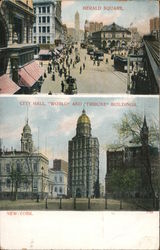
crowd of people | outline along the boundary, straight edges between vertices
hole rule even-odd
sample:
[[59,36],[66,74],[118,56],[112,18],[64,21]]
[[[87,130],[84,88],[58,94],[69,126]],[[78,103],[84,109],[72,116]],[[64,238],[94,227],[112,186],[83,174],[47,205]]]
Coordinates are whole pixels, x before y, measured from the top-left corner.
[[[51,78],[53,82],[56,81],[56,73],[62,79],[61,82],[61,92],[67,94],[72,94],[76,93],[75,89],[77,89],[76,83],[76,79],[72,77],[71,72],[75,68],[79,67],[79,74],[82,74],[86,67],[85,60],[86,62],[86,57],[85,55],[84,60],[82,63],[81,60],[79,51],[78,46],[70,45],[72,46],[64,47],[63,49],[59,54],[53,55],[51,60],[48,63],[47,70],[45,70],[44,74],[44,78],[47,78],[47,75],[52,74]],[[48,94],[53,94],[50,90]]]

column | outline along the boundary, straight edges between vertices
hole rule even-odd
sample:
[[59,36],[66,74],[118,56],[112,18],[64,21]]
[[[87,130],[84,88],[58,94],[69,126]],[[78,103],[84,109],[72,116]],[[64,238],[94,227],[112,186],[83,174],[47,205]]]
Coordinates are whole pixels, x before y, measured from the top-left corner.
[[24,19],[24,24],[23,29],[24,27],[23,39],[23,43],[26,44],[27,42],[27,28],[26,21]]

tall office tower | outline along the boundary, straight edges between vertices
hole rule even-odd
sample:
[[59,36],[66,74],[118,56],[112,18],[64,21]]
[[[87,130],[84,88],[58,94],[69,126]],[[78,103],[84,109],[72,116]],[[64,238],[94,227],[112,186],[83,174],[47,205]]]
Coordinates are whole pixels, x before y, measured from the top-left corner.
[[91,123],[89,118],[86,114],[85,110],[83,110],[81,115],[78,119],[77,123],[76,134],[69,142],[69,146],[68,150],[69,158],[68,187],[69,195],[72,197],[99,197],[99,143],[98,138],[92,137],[91,132]]

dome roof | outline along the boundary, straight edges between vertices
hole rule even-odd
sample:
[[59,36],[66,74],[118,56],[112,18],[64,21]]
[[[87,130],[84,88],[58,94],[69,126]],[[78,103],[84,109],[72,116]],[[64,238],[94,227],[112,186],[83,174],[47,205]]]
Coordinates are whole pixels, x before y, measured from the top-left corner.
[[26,133],[31,133],[31,129],[29,125],[28,124],[28,119],[27,122],[23,129],[23,132]]
[[84,109],[82,112],[82,114],[78,119],[77,124],[84,123],[90,124],[90,120],[88,116],[87,117],[86,113]]

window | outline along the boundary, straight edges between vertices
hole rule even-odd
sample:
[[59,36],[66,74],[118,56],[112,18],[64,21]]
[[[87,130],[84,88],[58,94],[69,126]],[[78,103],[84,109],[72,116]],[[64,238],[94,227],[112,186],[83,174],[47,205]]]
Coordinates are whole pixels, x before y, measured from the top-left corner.
[[41,17],[39,17],[39,23],[41,23]]
[[46,13],[46,7],[42,7],[42,13]]
[[36,43],[36,36],[34,36],[34,43]]
[[20,173],[20,163],[17,163],[17,169],[16,167],[18,173],[19,171]]
[[41,33],[41,27],[39,27],[39,33]]
[[44,15],[42,18],[42,22],[45,23],[46,23],[46,17]]
[[46,42],[46,37],[44,35],[42,38],[42,43],[45,44]]
[[7,179],[6,185],[8,189],[9,188],[10,188],[11,183],[10,179]]
[[34,33],[36,33],[36,27],[34,27]]
[[47,37],[47,43],[50,43],[50,37]]
[[44,27],[46,26],[42,27],[42,32],[45,33],[46,33],[46,27]]
[[36,14],[36,8],[34,8],[34,14]]
[[41,37],[39,37],[39,44],[41,44]]
[[51,32],[50,31],[50,27],[48,25],[47,29],[47,33]]
[[34,179],[33,182],[33,188],[37,189],[38,187],[38,183],[37,179]]
[[8,164],[6,164],[6,172],[9,173],[10,173],[10,165]]
[[37,172],[38,170],[38,168],[37,163],[34,163],[33,168],[34,172]]
[[55,187],[54,191],[57,192],[57,187]]
[[47,17],[47,23],[51,22],[50,21],[50,17],[48,15]]
[[39,7],[39,13],[41,13],[41,7]]
[[54,180],[55,178],[55,182],[57,182],[57,176],[55,176]]
[[59,188],[59,193],[62,193],[62,187]]
[[50,6],[47,6],[47,13],[50,13]]
[[60,182],[62,182],[62,176],[60,176]]

